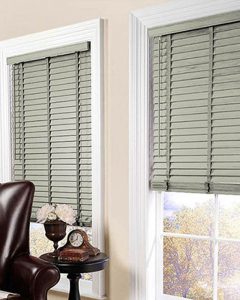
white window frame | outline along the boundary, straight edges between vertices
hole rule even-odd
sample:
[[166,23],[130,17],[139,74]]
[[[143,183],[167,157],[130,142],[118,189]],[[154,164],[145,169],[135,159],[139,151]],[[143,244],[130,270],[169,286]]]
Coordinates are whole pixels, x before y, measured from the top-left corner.
[[[5,182],[11,180],[11,117],[10,84],[10,77],[9,68],[7,65],[7,58],[14,56],[68,45],[87,41],[91,41],[92,90],[91,88],[92,102],[92,168],[93,166],[92,179],[93,183],[92,188],[92,216],[93,224],[92,228],[93,234],[93,244],[104,251],[104,205],[103,201],[104,197],[104,151],[103,128],[103,21],[99,18],[93,20],[29,35],[7,40],[0,42],[0,182]],[[86,290],[80,285],[82,295],[89,296],[99,299],[105,299],[105,280],[104,271],[93,273],[91,293],[89,295],[89,289]]]
[[167,1],[161,5],[150,7],[132,12],[130,16],[130,37],[129,41],[130,53],[130,65],[129,105],[129,246],[131,275],[130,300],[150,300],[157,299],[156,287],[159,283],[156,274],[157,255],[158,251],[157,246],[158,237],[156,231],[158,215],[157,203],[157,195],[149,190],[149,101],[150,97],[149,82],[149,43],[147,30],[151,28],[218,14],[238,10],[240,9],[240,4],[239,0],[174,0]]

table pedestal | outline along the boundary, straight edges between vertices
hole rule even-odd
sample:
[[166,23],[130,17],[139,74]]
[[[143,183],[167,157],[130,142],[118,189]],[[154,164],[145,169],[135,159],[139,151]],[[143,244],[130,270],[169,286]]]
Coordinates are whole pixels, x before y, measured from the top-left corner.
[[40,256],[40,258],[49,263],[51,263],[55,265],[59,269],[60,273],[68,274],[67,277],[69,279],[70,283],[69,300],[80,300],[79,284],[79,280],[81,277],[81,273],[90,273],[100,271],[104,269],[107,264],[109,259],[107,255],[103,253],[101,253],[95,256],[90,257],[89,259],[83,262],[63,261],[59,261],[57,257],[53,257],[47,253],[46,253]]
[[70,290],[68,300],[80,300],[79,284],[79,279],[81,278],[81,274],[69,273],[67,277],[69,279],[70,283]]

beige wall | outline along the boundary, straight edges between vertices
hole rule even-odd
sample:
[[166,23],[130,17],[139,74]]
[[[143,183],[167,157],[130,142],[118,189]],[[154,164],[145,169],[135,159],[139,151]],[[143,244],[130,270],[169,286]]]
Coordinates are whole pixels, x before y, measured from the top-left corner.
[[41,0],[1,0],[0,7],[0,40],[11,38],[75,23],[99,17],[105,19],[105,115],[105,140],[106,162],[105,168],[106,194],[105,208],[106,216],[106,248],[111,260],[108,270],[108,289],[109,300],[129,300],[129,276],[128,219],[128,107],[129,103],[128,92],[128,48],[129,26],[129,15],[130,11],[154,4],[159,4],[165,0]]

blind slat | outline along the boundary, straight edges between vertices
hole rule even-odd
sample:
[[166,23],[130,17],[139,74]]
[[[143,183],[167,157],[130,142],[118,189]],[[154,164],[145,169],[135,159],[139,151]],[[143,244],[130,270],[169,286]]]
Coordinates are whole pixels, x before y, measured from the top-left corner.
[[[45,203],[64,203],[71,204],[78,214],[78,220],[81,225],[91,226],[91,201],[92,197],[91,178],[92,173],[91,152],[91,61],[90,50],[83,48],[85,44],[78,48],[77,53],[64,54],[67,49],[63,49],[56,52],[56,56],[52,56],[49,52],[46,59],[39,58],[33,61],[25,61],[21,64],[17,63],[13,67],[15,130],[15,147],[14,174],[16,180],[28,179],[34,182],[36,189],[36,193],[34,198],[32,219],[35,219],[35,211]],[[17,57],[18,61],[29,57]],[[30,57],[35,59],[38,53]]]
[[[240,75],[240,25],[239,21],[228,24],[212,24],[208,18],[209,26],[203,29],[196,29],[190,30],[186,25],[173,26],[164,33],[163,28],[152,30],[152,92],[153,98],[152,164],[151,185],[153,189],[188,192],[203,192],[240,193],[240,110],[240,85],[239,81]],[[174,32],[174,29],[185,28],[182,32]],[[167,46],[170,39],[171,45],[170,50]],[[165,34],[169,30],[169,34]]]

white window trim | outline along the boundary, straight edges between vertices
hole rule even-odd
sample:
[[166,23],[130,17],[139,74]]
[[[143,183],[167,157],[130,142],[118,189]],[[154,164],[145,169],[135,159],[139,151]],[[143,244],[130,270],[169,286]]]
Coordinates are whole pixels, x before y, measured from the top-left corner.
[[129,225],[129,245],[131,268],[131,288],[130,300],[150,300],[157,299],[156,292],[156,285],[160,283],[156,276],[155,277],[157,256],[157,245],[156,222],[158,215],[156,218],[156,195],[149,190],[149,151],[148,147],[149,135],[149,78],[148,74],[149,66],[148,37],[147,30],[154,27],[203,17],[238,10],[240,9],[240,0],[172,0],[157,6],[134,11],[130,16],[130,37],[129,41],[130,51],[130,56],[129,115]]
[[[92,91],[92,160],[93,172],[92,176],[93,184],[92,190],[93,196],[93,229],[93,243],[104,252],[104,205],[103,201],[104,197],[104,160],[103,121],[103,20],[98,19],[93,20],[55,29],[29,35],[7,40],[0,42],[0,182],[11,181],[11,139],[10,90],[9,69],[6,62],[8,57],[29,53],[36,51],[48,49],[87,41],[91,41]],[[105,291],[104,271],[94,273],[92,287],[92,297],[99,299],[104,299]],[[85,291],[80,291],[83,295]]]

